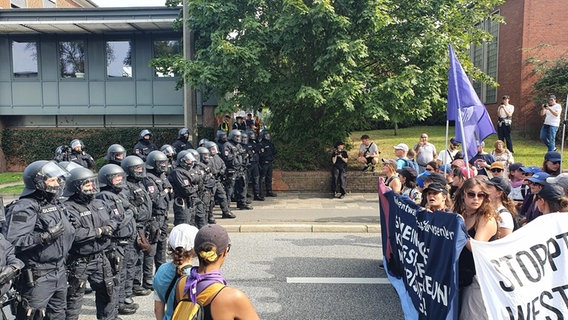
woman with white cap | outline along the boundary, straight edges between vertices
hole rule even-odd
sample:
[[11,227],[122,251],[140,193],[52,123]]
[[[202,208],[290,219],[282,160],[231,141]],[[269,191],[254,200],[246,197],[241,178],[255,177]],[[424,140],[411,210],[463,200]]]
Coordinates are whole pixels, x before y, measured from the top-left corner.
[[178,281],[181,276],[188,275],[192,266],[192,260],[195,256],[194,248],[194,242],[198,229],[188,224],[179,224],[171,230],[168,240],[172,253],[172,257],[173,261],[160,266],[153,278],[153,283],[155,299],[154,304],[154,313],[157,320],[170,320],[174,311],[174,304],[175,288]]

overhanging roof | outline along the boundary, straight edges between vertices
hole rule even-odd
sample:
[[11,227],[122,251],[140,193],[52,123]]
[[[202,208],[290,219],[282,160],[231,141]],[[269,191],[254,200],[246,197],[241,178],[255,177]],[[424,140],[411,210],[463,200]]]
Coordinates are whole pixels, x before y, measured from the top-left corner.
[[84,8],[62,9],[6,9],[0,10],[0,34],[22,34],[26,35],[35,34],[101,34],[119,32],[148,32],[173,31],[173,23],[180,13],[180,8],[156,7],[130,7],[128,8]]

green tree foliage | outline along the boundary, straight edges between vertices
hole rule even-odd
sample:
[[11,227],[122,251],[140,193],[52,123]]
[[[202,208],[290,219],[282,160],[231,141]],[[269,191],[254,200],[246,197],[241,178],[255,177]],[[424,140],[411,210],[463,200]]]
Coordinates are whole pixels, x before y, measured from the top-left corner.
[[557,60],[546,63],[541,63],[536,69],[536,71],[540,77],[533,86],[533,100],[537,106],[539,106],[546,101],[548,94],[555,94],[558,102],[564,104],[568,91],[568,54],[561,57]]
[[466,54],[469,44],[487,39],[488,35],[474,25],[486,19],[501,19],[490,12],[504,0],[481,0],[475,1],[453,0],[233,0],[188,0],[190,29],[196,30],[195,59],[191,61],[171,61],[171,65],[182,70],[189,82],[204,92],[222,97],[217,113],[240,109],[269,109],[271,113],[270,126],[278,143],[285,149],[305,150],[316,155],[307,157],[305,152],[287,152],[291,157],[289,162],[298,164],[297,168],[308,168],[312,165],[329,162],[329,157],[324,148],[348,137],[349,133],[370,119],[390,121],[395,124],[426,119],[435,111],[445,108],[448,61],[448,43],[453,44],[465,68],[477,79],[481,78],[480,72],[472,67]]

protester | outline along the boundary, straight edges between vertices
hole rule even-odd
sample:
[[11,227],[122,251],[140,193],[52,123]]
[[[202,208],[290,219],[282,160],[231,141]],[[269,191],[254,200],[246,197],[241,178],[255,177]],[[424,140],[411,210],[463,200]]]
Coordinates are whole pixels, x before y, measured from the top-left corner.
[[348,159],[348,153],[344,150],[345,144],[342,142],[338,142],[335,144],[335,148],[332,155],[332,186],[333,198],[338,197],[341,199],[345,197],[346,193],[346,171]]
[[410,167],[405,167],[396,171],[399,175],[400,181],[402,185],[402,190],[401,194],[406,196],[410,199],[417,203],[421,203],[421,193],[418,189],[416,181],[417,175],[416,171]]
[[426,198],[425,208],[432,212],[437,211],[443,211],[450,212],[450,208],[452,207],[452,202],[450,197],[449,192],[446,186],[438,183],[432,183],[425,188],[423,192],[422,197]]
[[437,158],[436,148],[432,143],[428,142],[428,136],[426,133],[422,133],[419,141],[413,148],[416,153],[416,160],[419,166],[419,174],[425,171],[427,163]]
[[550,151],[546,153],[544,157],[544,161],[542,166],[542,170],[552,176],[556,176],[560,174],[561,172],[561,161],[562,159],[561,154],[555,151]]
[[540,132],[540,138],[542,142],[546,145],[549,151],[555,151],[556,149],[555,145],[556,135],[560,124],[562,107],[556,101],[556,96],[551,94],[548,98],[548,103],[542,105],[542,108],[539,113],[540,115],[545,117],[543,125]]
[[383,159],[382,173],[386,176],[385,184],[389,187],[396,193],[401,194],[402,185],[398,175],[396,172],[397,164],[395,160],[391,159]]
[[[193,267],[185,285],[184,293],[188,293],[194,304],[197,296],[204,290],[212,284],[219,283],[226,285],[226,281],[223,277],[220,270],[226,259],[231,247],[229,236],[224,228],[219,225],[207,225],[200,229],[195,238],[195,251],[199,260],[199,267]],[[229,286],[224,286],[204,307],[205,314],[210,316],[206,319],[242,319],[253,320],[260,319],[254,307],[249,299],[244,292],[237,288]]]
[[502,163],[504,168],[507,169],[510,164],[514,163],[514,158],[512,152],[507,149],[504,148],[504,142],[501,140],[497,140],[494,144],[495,149],[491,151],[491,155],[493,156],[495,161],[498,162]]
[[366,171],[370,168],[371,171],[374,172],[376,164],[378,163],[379,157],[378,159],[380,153],[377,146],[375,142],[371,141],[368,135],[365,134],[361,136],[361,146],[360,144],[357,160],[357,162],[365,165],[362,171]]
[[[491,204],[485,184],[476,179],[467,179],[457,192],[454,201],[454,206],[453,211],[461,215],[464,219],[466,229],[469,236],[478,241],[492,241],[497,239],[498,223],[500,219],[497,213]],[[459,287],[461,291],[461,310],[459,319],[486,319],[488,318],[482,298],[478,280],[476,276],[475,266],[471,250],[471,246],[469,240],[459,256]]]
[[524,178],[523,171],[520,169],[523,167],[523,163],[517,162],[509,165],[509,172],[508,176],[509,182],[511,186],[511,191],[508,196],[515,202],[518,209],[520,209],[520,206],[526,195],[529,191],[528,189],[528,185],[524,183]]
[[409,164],[407,156],[407,151],[408,153],[409,149],[407,145],[403,143],[401,143],[393,147],[395,155],[398,158],[396,159],[397,165],[397,169],[401,169],[408,166],[413,167],[413,166]]
[[169,245],[172,251],[172,261],[164,264],[160,266],[153,278],[154,296],[154,313],[157,320],[167,320],[171,319],[174,309],[174,304],[175,286],[181,276],[188,275],[190,270],[195,253],[193,248],[195,236],[199,230],[195,227],[188,224],[179,224],[172,229],[168,238]]
[[477,175],[483,175],[488,176],[486,169],[489,169],[491,164],[495,161],[494,157],[490,154],[484,151],[485,142],[481,141],[482,142],[478,142],[477,149],[477,153],[474,157],[469,160],[469,163],[474,166],[477,170]]
[[556,184],[560,186],[564,189],[565,194],[567,194],[568,196],[568,173],[562,173],[555,177],[550,177],[546,179],[546,182],[550,184]]
[[518,217],[514,202],[507,196],[510,192],[511,188],[507,179],[500,177],[494,177],[484,182],[489,192],[489,197],[492,204],[498,212],[501,219],[499,223],[498,236],[499,239],[511,234],[518,226]]
[[458,149],[460,144],[456,141],[454,137],[452,137],[448,146],[448,148],[443,150],[439,153],[438,158],[441,161],[442,165],[449,164],[454,160],[455,160],[455,156],[459,151]]
[[504,175],[504,170],[505,172],[504,166],[502,162],[497,161],[493,163],[492,163],[489,169],[493,177],[503,177]]
[[525,179],[530,189],[530,194],[526,196],[521,207],[520,213],[521,219],[521,225],[528,223],[535,219],[542,214],[542,213],[536,205],[536,196],[540,191],[546,183],[546,179],[550,176],[544,172],[538,172]]
[[536,196],[536,205],[540,211],[544,214],[548,214],[554,212],[568,212],[568,198],[564,192],[564,190],[561,186],[557,185],[545,184],[541,189]]

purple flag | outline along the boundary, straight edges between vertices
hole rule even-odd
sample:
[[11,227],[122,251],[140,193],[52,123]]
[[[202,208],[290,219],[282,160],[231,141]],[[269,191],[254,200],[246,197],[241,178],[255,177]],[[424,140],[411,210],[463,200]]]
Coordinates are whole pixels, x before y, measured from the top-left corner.
[[[477,154],[477,143],[482,141],[490,135],[496,133],[491,120],[484,105],[479,98],[455,54],[450,43],[449,47],[450,61],[450,65],[448,81],[448,91],[447,120],[454,120],[456,129],[455,137],[457,141],[462,143],[463,152],[467,154],[469,160]],[[466,139],[461,135],[463,131]]]

